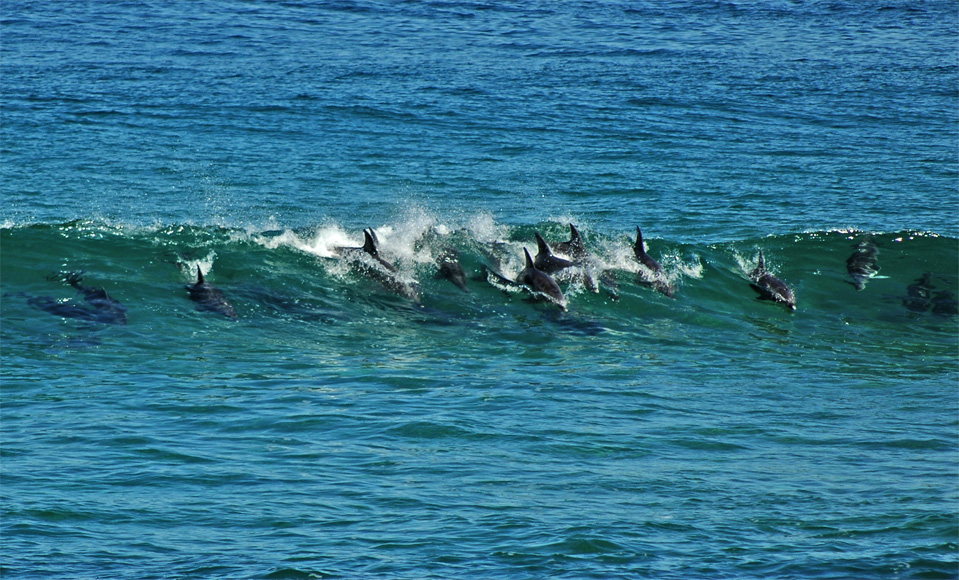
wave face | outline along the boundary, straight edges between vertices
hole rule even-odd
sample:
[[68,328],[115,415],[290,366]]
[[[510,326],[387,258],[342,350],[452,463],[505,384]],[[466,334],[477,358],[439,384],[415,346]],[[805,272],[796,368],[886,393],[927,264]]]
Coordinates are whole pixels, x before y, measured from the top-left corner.
[[[104,536],[148,577],[163,575],[155,548],[176,553],[174,567],[226,576],[258,570],[288,578],[310,573],[385,576],[430,565],[457,577],[456,566],[518,574],[582,574],[588,570],[701,575],[678,560],[721,557],[716,569],[742,576],[802,575],[815,568],[837,575],[851,565],[865,577],[877,577],[902,564],[937,575],[948,569],[955,523],[947,496],[955,451],[953,406],[957,378],[957,239],[921,232],[812,232],[699,245],[647,236],[648,253],[660,262],[676,294],[671,298],[643,283],[629,233],[581,228],[594,272],[607,272],[595,293],[577,276],[556,276],[568,300],[566,312],[488,276],[485,265],[512,279],[536,231],[553,243],[568,239],[567,224],[551,222],[509,227],[481,214],[454,224],[424,213],[415,219],[375,225],[381,257],[418,288],[418,301],[400,294],[335,248],[361,246],[363,233],[330,221],[307,229],[262,231],[196,226],[123,227],[88,221],[2,228],[5,484],[7,541],[28,548],[26,529],[83,556],[67,565],[50,557],[47,567],[82,574],[115,561],[95,549]],[[54,274],[82,271],[82,287],[101,287],[125,308],[125,325],[72,317],[46,304],[86,306],[85,297]],[[768,270],[795,289],[797,311],[758,298],[747,277],[762,250]],[[198,266],[234,307],[238,320],[196,308],[186,290]],[[858,292],[845,264],[866,237],[876,246],[879,273]],[[467,278],[468,294],[438,275],[437,257],[454,248]],[[213,538],[203,556],[162,529],[190,536],[229,527],[230,541]],[[816,554],[849,550],[850,543],[864,547],[838,565]],[[6,566],[18,577],[29,565],[9,551]],[[102,494],[119,494],[129,506],[103,506]],[[877,535],[904,547],[900,552],[872,542]],[[930,298],[915,304],[917,278]],[[690,536],[713,539],[696,547],[685,543]],[[59,450],[53,462],[37,446]],[[901,508],[918,497],[922,507]]]
[[[5,579],[563,579],[956,578],[959,337],[957,325],[959,92],[955,0],[858,2],[626,1],[341,0],[104,2],[4,0],[0,12],[0,397],[0,575]],[[570,222],[582,231],[587,255],[555,278],[563,295],[546,302],[515,285],[538,233],[556,248],[570,237]],[[797,310],[760,297],[778,285],[753,273],[761,253],[769,274],[791,287]],[[638,225],[661,275],[639,265],[632,250]],[[437,274],[459,264],[468,293]],[[362,251],[366,227],[379,242],[376,258]]]
[[[537,302],[527,290],[512,283],[524,267],[524,249],[537,256],[536,233],[540,233],[558,256],[572,259],[557,247],[571,238],[567,223],[544,222],[527,226],[505,225],[482,213],[453,223],[421,211],[414,217],[373,227],[379,255],[394,267],[393,277],[419,290],[412,298],[369,272],[370,257],[361,251],[365,234],[331,221],[307,229],[256,230],[180,225],[147,228],[118,226],[88,221],[4,228],[4,283],[8,294],[56,294],[65,301],[74,290],[49,279],[58,272],[75,271],[133,307],[141,321],[150,324],[184,316],[191,306],[182,287],[196,281],[197,268],[230,295],[243,319],[260,324],[310,318],[310,309],[358,322],[394,311],[397,318],[435,319],[468,326],[489,316],[505,315],[511,323],[530,315],[550,316],[556,309]],[[571,267],[553,274],[569,301],[569,311],[555,320],[588,321],[598,331],[639,333],[650,317],[699,328],[737,329],[758,317],[780,321],[798,332],[803,320],[855,320],[865,325],[901,323],[902,327],[950,325],[950,301],[956,295],[956,239],[927,232],[868,233],[852,231],[809,232],[708,244],[691,244],[645,236],[646,251],[663,266],[662,280],[675,290],[673,298],[651,289],[655,276],[634,257],[635,232],[602,232],[580,227],[589,256]],[[751,288],[750,274],[763,251],[767,269],[791,287],[797,296],[799,314],[790,317]],[[876,272],[870,272],[859,292],[847,262],[859,254],[864,244],[872,246]],[[440,258],[451,251],[467,276],[467,293],[440,276]],[[915,301],[917,286],[925,293]]]

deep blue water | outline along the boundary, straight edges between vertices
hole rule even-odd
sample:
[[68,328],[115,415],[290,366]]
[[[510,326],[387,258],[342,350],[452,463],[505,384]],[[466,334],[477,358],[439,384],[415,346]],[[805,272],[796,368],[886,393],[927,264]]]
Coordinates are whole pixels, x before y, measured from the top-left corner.
[[[0,354],[0,571],[4,578],[959,578],[959,6],[954,2],[57,2],[0,4]],[[552,244],[569,239],[570,222],[581,230],[590,256],[575,269],[556,274],[567,308],[541,302],[487,273],[516,279],[538,232]],[[768,269],[794,290],[797,309],[758,298],[748,279],[762,252]],[[232,307],[236,320],[188,299],[198,267]],[[632,252],[638,225],[674,296],[656,290]],[[468,294],[437,276],[437,259],[453,248],[467,277]],[[879,272],[857,291],[846,261],[866,251]],[[373,227],[387,268],[358,250]]]

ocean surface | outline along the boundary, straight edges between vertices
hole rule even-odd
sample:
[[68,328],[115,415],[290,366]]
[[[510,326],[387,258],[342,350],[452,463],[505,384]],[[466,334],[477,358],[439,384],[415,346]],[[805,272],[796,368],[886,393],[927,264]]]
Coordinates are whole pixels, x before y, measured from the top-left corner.
[[[12,579],[207,579],[404,578],[959,579],[959,8],[954,1],[265,2],[188,1],[42,2],[7,0],[0,7],[0,576]],[[513,283],[537,250],[536,233],[576,264],[552,275],[564,294],[560,305]],[[768,272],[793,289],[796,310],[756,290],[760,255]],[[638,226],[662,274],[640,265],[634,252]],[[582,235],[586,256],[562,250],[572,223]],[[439,275],[442,263],[463,268],[465,291]],[[362,251],[368,229],[378,257]]]

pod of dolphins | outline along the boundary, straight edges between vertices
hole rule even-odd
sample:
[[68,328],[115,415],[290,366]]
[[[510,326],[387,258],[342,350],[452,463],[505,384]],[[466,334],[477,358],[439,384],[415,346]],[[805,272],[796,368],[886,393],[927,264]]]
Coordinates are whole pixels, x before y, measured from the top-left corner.
[[[567,269],[592,292],[598,292],[601,284],[613,300],[619,299],[616,279],[602,271],[598,282],[593,276],[592,259],[577,228],[570,223],[570,239],[551,246],[538,232],[534,232],[537,246],[535,258],[524,246],[525,265],[515,279],[510,279],[488,265],[481,266],[487,282],[498,287],[529,292],[534,300],[547,301],[566,311],[568,301],[552,275]],[[57,316],[105,324],[127,325],[126,308],[102,288],[82,285],[82,272],[65,272],[47,279],[64,281],[76,289],[84,302],[57,300],[51,297],[32,297],[26,301],[31,305]],[[348,263],[352,271],[378,282],[392,292],[418,303],[420,299],[419,285],[413,280],[404,277],[395,265],[380,255],[378,237],[372,228],[363,229],[364,243],[361,247],[342,246],[334,248],[335,255]],[[957,315],[957,297],[950,291],[934,291],[931,273],[926,273],[907,288],[908,295],[903,301],[904,307],[915,312],[931,311],[943,315]],[[776,302],[791,310],[797,309],[793,289],[767,269],[764,256],[760,249],[757,266],[747,274],[751,288],[758,294],[758,299]],[[675,297],[676,291],[661,264],[647,253],[641,229],[637,227],[633,249],[636,262],[642,267],[636,277],[637,284],[649,287],[671,298]],[[235,321],[239,317],[223,291],[205,280],[202,270],[197,266],[197,281],[186,286],[189,298],[196,303],[195,310],[215,313]],[[868,238],[856,245],[853,253],[847,260],[847,270],[857,291],[863,291],[867,282],[879,272],[877,246]],[[437,275],[448,280],[464,292],[470,292],[466,276],[455,249],[443,246],[436,260]]]

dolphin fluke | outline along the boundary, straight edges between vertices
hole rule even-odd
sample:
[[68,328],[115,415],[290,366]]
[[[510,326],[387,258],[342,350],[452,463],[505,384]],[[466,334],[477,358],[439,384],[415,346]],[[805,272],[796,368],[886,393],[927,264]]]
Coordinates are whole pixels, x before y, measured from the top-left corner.
[[485,275],[487,282],[499,288],[504,290],[522,286],[521,284],[507,278],[490,266],[484,264],[480,267]]

